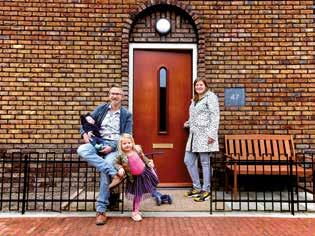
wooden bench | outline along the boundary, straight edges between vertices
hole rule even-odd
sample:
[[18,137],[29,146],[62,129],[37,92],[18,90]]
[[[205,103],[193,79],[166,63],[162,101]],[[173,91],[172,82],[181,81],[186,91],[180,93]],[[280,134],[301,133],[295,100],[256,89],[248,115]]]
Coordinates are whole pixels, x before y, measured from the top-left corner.
[[[280,135],[258,134],[241,134],[239,135],[225,135],[225,154],[227,162],[226,168],[233,173],[233,198],[237,197],[238,187],[238,175],[291,175],[297,177],[313,177],[313,168],[306,168],[301,165],[297,164],[297,157],[295,151],[293,139],[291,135]],[[226,183],[228,186],[228,178],[226,178]],[[289,165],[291,161],[292,165]]]

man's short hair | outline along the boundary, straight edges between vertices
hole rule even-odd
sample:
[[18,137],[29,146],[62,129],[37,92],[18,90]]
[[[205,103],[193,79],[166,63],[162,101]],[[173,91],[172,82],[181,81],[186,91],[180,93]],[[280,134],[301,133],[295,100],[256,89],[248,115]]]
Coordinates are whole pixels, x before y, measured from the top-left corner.
[[122,95],[124,95],[124,92],[122,86],[118,84],[112,84],[110,87],[109,91],[109,95],[112,88],[117,88],[121,90],[122,91]]
[[119,89],[123,90],[121,85],[119,84],[118,84],[114,83],[116,84],[111,84],[110,89],[115,88],[121,88]]

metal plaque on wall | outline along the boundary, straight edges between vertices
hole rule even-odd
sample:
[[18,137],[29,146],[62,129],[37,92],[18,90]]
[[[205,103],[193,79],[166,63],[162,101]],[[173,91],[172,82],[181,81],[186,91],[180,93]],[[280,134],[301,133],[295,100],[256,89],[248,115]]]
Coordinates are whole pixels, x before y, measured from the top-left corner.
[[224,91],[224,103],[226,107],[237,106],[244,106],[245,104],[245,89],[243,88],[225,88]]

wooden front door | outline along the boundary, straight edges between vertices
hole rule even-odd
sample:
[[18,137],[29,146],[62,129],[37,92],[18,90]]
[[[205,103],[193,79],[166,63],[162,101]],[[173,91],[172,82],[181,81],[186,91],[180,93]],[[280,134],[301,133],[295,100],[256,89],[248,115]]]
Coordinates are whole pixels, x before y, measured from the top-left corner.
[[154,160],[156,168],[161,184],[165,186],[184,186],[192,184],[183,161],[188,132],[183,126],[184,122],[188,119],[188,110],[190,103],[192,92],[192,58],[191,51],[176,51],[138,50],[134,50],[133,112],[134,122],[134,134],[136,143],[141,144],[146,153],[157,152],[163,152],[163,154],[157,156]]

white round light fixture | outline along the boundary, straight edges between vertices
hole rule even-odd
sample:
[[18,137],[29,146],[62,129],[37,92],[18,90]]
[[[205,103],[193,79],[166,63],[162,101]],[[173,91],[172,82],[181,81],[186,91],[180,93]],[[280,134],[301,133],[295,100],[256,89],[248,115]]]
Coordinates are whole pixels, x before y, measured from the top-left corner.
[[166,18],[163,18],[159,19],[156,23],[156,30],[157,30],[159,34],[165,35],[166,34],[170,31],[171,27],[169,20],[165,19]]

